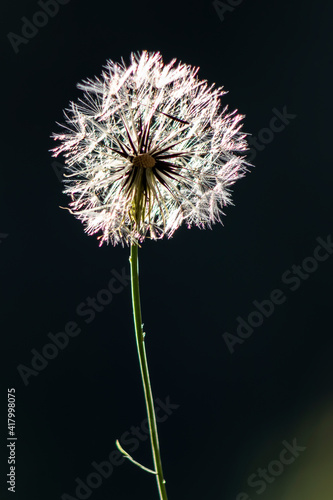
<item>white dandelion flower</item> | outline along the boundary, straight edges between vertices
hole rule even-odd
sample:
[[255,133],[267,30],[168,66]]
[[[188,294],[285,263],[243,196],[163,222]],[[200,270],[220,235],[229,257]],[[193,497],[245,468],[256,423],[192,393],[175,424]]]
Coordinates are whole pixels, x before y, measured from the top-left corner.
[[71,196],[70,211],[84,223],[87,234],[101,233],[100,242],[128,244],[141,242],[147,237],[154,239],[171,236],[181,224],[204,228],[221,221],[224,206],[231,203],[230,186],[245,174],[248,166],[244,154],[247,148],[246,135],[241,130],[243,116],[236,111],[229,113],[226,106],[221,110],[220,98],[225,94],[222,87],[218,88],[197,77],[198,69],[174,60],[165,65],[159,52],[151,52],[131,53],[130,65],[108,61],[100,78],[89,79],[77,85],[85,94],[77,103],[70,103],[70,108],[65,113],[66,125],[62,125],[64,132],[52,135],[62,144],[52,150],[55,157],[62,152],[66,158],[65,193]]

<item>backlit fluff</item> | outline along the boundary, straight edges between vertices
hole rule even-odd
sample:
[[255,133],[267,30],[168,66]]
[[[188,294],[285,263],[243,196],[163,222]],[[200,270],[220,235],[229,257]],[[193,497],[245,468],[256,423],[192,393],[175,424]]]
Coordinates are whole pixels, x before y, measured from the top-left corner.
[[221,108],[220,99],[226,92],[197,78],[198,69],[174,60],[165,65],[159,52],[151,53],[131,53],[129,66],[108,61],[100,78],[89,79],[77,85],[84,93],[83,98],[71,104],[65,113],[66,125],[62,125],[63,131],[52,136],[62,144],[52,150],[55,157],[62,152],[66,160],[65,193],[70,195],[70,211],[83,222],[88,235],[99,233],[100,243],[140,243],[147,237],[154,239],[171,236],[183,222],[188,226],[209,227],[216,222],[221,222],[223,207],[231,202],[229,187],[248,170],[244,152],[247,148],[246,135],[241,132],[242,115]]

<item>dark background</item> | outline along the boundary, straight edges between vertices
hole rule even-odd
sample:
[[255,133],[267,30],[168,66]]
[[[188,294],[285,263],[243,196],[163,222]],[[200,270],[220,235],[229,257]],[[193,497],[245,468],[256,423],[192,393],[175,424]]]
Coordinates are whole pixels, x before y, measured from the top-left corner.
[[[270,124],[275,109],[296,115],[263,149],[252,154],[255,168],[234,186],[234,207],[227,207],[223,224],[206,231],[179,229],[171,240],[144,243],[140,255],[142,305],[154,397],[180,405],[159,428],[161,449],[169,499],[242,499],[241,491],[253,499],[331,500],[333,495],[332,320],[332,255],[293,291],[282,280],[281,275],[312,256],[319,236],[325,241],[332,232],[332,160],[331,143],[332,5],[309,2],[240,2],[222,15],[211,2],[115,2],[71,0],[15,53],[7,34],[21,35],[23,15],[30,20],[41,7],[32,0],[3,2],[1,21],[2,147],[0,243],[1,281],[1,488],[1,498],[64,500],[75,497],[76,477],[85,480],[94,470],[91,463],[107,460],[117,438],[144,420],[145,410],[133,331],[129,285],[88,324],[75,313],[78,305],[107,286],[111,270],[129,269],[127,248],[98,245],[97,238],[86,236],[79,221],[58,206],[68,204],[49,151],[55,145],[49,136],[63,120],[62,109],[80,96],[75,83],[99,75],[107,59],[129,61],[130,51],[159,50],[167,63],[174,57],[199,68],[199,77],[229,90],[222,103],[246,115],[243,129],[255,136]],[[158,499],[155,478],[126,461],[86,497],[93,499]],[[287,299],[241,344],[237,344],[232,355],[223,338],[225,331],[235,335],[238,315],[245,319],[256,309],[252,302],[266,300],[277,287]],[[29,377],[26,386],[16,367],[21,364],[31,368],[32,348],[40,352],[49,341],[47,334],[63,331],[67,321],[76,321],[82,330],[43,370]],[[248,476],[278,458],[284,441],[294,441],[307,449],[261,494],[247,484]],[[7,388],[16,388],[17,433],[16,494],[7,492],[6,404]],[[150,445],[145,440],[132,456],[151,468]]]

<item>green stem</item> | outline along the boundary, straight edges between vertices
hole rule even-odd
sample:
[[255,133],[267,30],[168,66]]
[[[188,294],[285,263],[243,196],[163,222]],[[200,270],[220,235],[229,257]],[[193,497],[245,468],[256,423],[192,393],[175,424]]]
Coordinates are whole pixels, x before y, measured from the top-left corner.
[[161,500],[167,500],[167,494],[163,474],[158,435],[153,398],[151,387],[147,360],[145,346],[141,312],[139,282],[138,255],[138,246],[132,243],[130,259],[131,275],[132,302],[137,348],[140,365],[141,374],[144,391],[149,428],[152,452],[159,494]]

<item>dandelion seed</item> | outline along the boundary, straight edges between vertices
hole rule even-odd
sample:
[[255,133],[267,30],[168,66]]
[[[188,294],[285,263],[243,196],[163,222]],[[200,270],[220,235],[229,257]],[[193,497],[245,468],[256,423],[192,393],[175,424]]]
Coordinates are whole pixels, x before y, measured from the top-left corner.
[[140,243],[147,237],[154,239],[172,236],[176,229],[183,224],[204,228],[221,221],[224,206],[231,203],[230,186],[245,174],[248,166],[244,154],[247,148],[246,135],[241,131],[243,115],[221,108],[220,99],[225,93],[222,87],[218,88],[197,77],[198,69],[174,60],[165,65],[159,52],[132,53],[129,68],[123,63],[107,62],[101,78],[89,79],[79,84],[78,88],[84,91],[84,97],[71,105],[65,114],[66,125],[62,125],[64,131],[52,136],[62,144],[52,150],[55,157],[61,153],[66,157],[65,193],[70,196],[69,210],[84,223],[86,232],[90,235],[100,233],[100,243],[127,244]]

